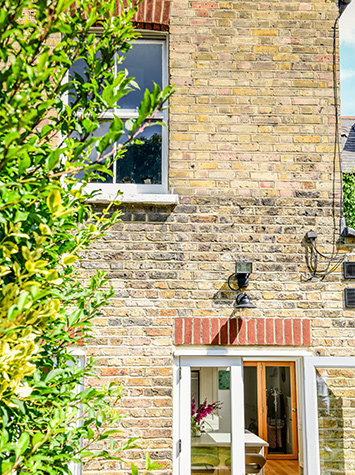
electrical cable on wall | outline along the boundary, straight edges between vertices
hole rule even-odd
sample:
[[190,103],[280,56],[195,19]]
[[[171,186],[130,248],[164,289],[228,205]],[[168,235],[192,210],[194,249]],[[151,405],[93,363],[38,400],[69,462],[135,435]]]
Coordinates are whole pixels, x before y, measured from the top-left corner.
[[314,278],[319,278],[322,280],[328,275],[336,270],[342,264],[349,253],[340,255],[340,250],[341,242],[339,236],[336,214],[336,204],[335,200],[336,192],[336,164],[338,161],[340,184],[339,202],[340,214],[340,236],[355,236],[355,230],[346,227],[343,209],[343,182],[342,159],[340,140],[339,105],[338,88],[337,65],[337,27],[341,15],[351,0],[344,2],[339,1],[339,13],[335,21],[333,28],[333,87],[335,115],[335,133],[334,148],[333,171],[333,193],[332,204],[333,226],[333,236],[332,251],[330,257],[318,251],[316,243],[317,233],[312,231],[307,232],[307,237],[311,245],[311,254],[307,259],[307,265],[310,271],[310,276],[302,275],[308,282]]

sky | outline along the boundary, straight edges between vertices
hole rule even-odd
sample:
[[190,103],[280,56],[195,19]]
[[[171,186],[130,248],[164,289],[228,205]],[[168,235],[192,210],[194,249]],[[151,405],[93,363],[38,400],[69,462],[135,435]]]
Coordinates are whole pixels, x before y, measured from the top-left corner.
[[340,91],[341,101],[341,116],[355,116],[355,0],[353,0],[341,16],[339,25],[340,31],[340,77],[341,87]]

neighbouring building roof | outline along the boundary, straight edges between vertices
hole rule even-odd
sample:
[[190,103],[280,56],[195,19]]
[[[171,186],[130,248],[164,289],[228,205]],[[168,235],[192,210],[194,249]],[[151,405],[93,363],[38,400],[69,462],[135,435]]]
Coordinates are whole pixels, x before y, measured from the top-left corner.
[[342,154],[343,172],[355,172],[355,117],[341,117],[341,134]]

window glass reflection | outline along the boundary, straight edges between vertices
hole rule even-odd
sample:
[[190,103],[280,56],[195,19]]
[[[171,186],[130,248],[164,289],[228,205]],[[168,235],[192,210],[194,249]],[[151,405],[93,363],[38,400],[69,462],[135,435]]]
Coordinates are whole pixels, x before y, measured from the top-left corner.
[[[102,122],[97,129],[92,135],[92,137],[102,137],[108,133],[110,126],[110,122]],[[113,181],[113,177],[107,173],[99,171],[93,172],[101,178],[91,180],[92,183],[101,183],[99,182],[112,183]],[[98,152],[95,146],[91,152],[88,158],[87,163],[94,162],[98,159]],[[111,144],[105,151],[101,156],[108,156],[108,160],[112,160],[113,156],[113,147]],[[76,178],[82,181],[84,174],[83,170],[75,175],[75,179]],[[79,138],[79,133],[75,132],[70,136],[73,138]],[[109,170],[113,171],[113,165],[111,165]],[[102,165],[106,162],[102,161]]]
[[191,405],[191,475],[210,474],[216,474],[231,475],[231,409],[230,386],[230,368],[202,367],[202,368],[192,368],[191,375],[192,398]]
[[293,454],[292,412],[292,405],[291,382],[290,367],[276,366],[266,366],[266,398],[267,420],[267,438],[269,445],[268,450],[269,454]]
[[316,374],[317,388],[318,416],[321,475],[347,475],[354,473],[355,463],[355,427],[354,423],[355,413],[355,369],[345,368],[327,368],[323,369],[318,369]]
[[245,428],[254,434],[258,436],[258,407],[257,392],[258,388],[257,383],[257,366],[244,366],[244,400]]
[[[142,143],[140,144],[132,144],[128,146],[124,157],[117,160],[116,168],[117,176],[117,183],[155,184],[162,184],[162,125],[154,125],[145,129],[138,137]],[[125,133],[121,138],[121,142],[126,141],[128,137]]]
[[162,57],[163,43],[158,43],[141,41],[135,43],[128,52],[124,54],[125,58],[123,62],[117,66],[119,71],[128,70],[128,77],[134,77],[140,89],[135,89],[125,96],[120,99],[119,106],[125,109],[136,109],[142,100],[146,89],[152,90],[154,82],[162,88]]

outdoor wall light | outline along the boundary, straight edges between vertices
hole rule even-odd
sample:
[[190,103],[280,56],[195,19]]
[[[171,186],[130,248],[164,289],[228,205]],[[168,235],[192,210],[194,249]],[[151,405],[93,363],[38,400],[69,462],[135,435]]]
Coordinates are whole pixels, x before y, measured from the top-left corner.
[[236,299],[237,307],[240,308],[256,308],[256,306],[252,304],[249,297],[246,292],[241,292],[241,293],[237,295]]
[[340,16],[345,11],[346,7],[350,4],[352,0],[338,0],[338,4]]
[[[252,304],[249,297],[245,291],[241,290],[249,285],[249,277],[252,272],[252,261],[237,261],[236,264],[235,273],[230,275],[228,279],[228,285],[231,290],[237,292],[241,291],[236,298],[236,303],[238,308],[256,308],[256,306]],[[237,278],[238,288],[232,287],[231,283],[235,275]]]
[[[235,291],[248,286],[249,284],[249,276],[252,272],[252,262],[248,261],[236,261],[235,273],[228,277],[228,284],[230,288],[230,289]],[[238,285],[238,289],[231,287],[230,283],[232,279],[235,276],[237,276]]]

